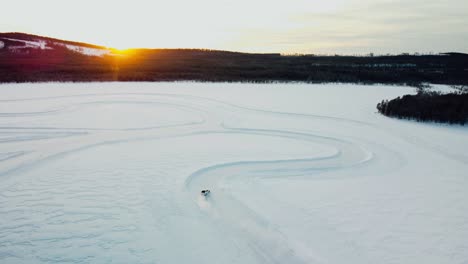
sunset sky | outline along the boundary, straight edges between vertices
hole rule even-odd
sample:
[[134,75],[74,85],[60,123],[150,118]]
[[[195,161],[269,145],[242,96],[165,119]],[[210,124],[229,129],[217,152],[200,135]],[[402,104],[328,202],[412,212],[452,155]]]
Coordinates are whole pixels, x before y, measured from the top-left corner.
[[440,52],[449,51],[468,52],[468,0],[462,0],[326,0],[293,0],[285,1],[263,0],[199,0],[195,1],[171,0],[153,0],[109,1],[83,0],[76,2],[57,0],[18,0],[2,2],[2,13],[0,17],[0,32],[23,32],[120,48],[140,47],[157,48],[204,48],[253,52],[264,52],[338,54],[364,54],[372,52],[378,54],[408,52]]

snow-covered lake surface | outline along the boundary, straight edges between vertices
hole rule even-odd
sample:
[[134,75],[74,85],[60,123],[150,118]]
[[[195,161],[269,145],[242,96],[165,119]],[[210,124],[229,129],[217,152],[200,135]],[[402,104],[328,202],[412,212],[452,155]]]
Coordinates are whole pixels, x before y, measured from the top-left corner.
[[[55,84],[0,84],[0,263],[347,263],[400,263],[468,263],[468,129],[463,127],[420,123],[390,119],[377,114],[375,107],[379,101],[414,92],[411,88],[388,86],[281,84],[128,83]],[[205,198],[199,194],[202,189],[211,189],[211,195]]]

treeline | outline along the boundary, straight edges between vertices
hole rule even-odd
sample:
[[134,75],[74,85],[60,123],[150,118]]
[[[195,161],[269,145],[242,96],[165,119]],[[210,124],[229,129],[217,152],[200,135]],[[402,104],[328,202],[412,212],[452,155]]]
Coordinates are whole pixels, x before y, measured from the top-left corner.
[[[21,53],[12,53],[6,47],[0,50],[0,82],[68,81],[172,81],[185,80],[208,81],[248,82],[296,81],[316,83],[333,82],[371,84],[375,83],[416,85],[423,82],[442,84],[468,84],[468,54],[452,53],[433,55],[410,55],[406,54],[391,56],[332,56],[264,54],[254,54],[235,52],[195,49],[136,49],[101,57],[88,56],[69,50],[62,46],[57,45],[50,49],[43,50],[21,49]],[[24,38],[34,41],[37,37],[27,35],[22,37],[20,33],[4,36],[4,42],[8,45],[7,37]],[[55,39],[42,38],[50,43],[60,41]],[[77,44],[76,42],[65,42]],[[87,46],[98,48],[98,46]]]
[[443,94],[439,92],[429,91],[420,89],[416,95],[406,95],[390,100],[384,100],[377,105],[377,108],[380,113],[387,116],[403,119],[413,119],[419,121],[430,121],[454,124],[458,124],[465,125],[468,121],[468,94],[464,88],[458,92]]
[[136,51],[131,57],[123,57],[118,60],[119,70],[119,81],[138,81],[143,79],[148,81],[169,80],[233,81],[251,81],[258,82],[279,81],[328,82],[360,83],[369,84],[377,83],[394,84],[415,84],[423,82],[440,83],[468,83],[468,77],[464,69],[468,67],[468,55],[450,54],[446,55],[410,56],[405,55],[397,56],[370,57],[334,56],[314,56],[310,55],[298,56],[286,56],[278,54],[252,54],[228,52],[187,50],[150,50],[146,51]]

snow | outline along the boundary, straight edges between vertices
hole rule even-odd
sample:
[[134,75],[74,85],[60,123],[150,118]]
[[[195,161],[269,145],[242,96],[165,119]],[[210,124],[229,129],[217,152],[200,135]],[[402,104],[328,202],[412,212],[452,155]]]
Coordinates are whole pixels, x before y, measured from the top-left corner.
[[4,39],[17,42],[20,42],[24,44],[23,46],[9,46],[9,49],[17,49],[32,48],[44,50],[49,49],[49,50],[53,48],[47,46],[47,42],[43,40],[32,41],[20,40],[21,39],[4,38]]
[[445,94],[450,93],[457,92],[457,90],[451,86],[443,85],[430,85],[430,88],[427,90],[432,91],[439,92]]
[[89,56],[96,56],[101,57],[105,55],[109,55],[111,54],[110,50],[106,49],[99,49],[86,47],[68,44],[58,43],[60,42],[55,42],[55,44],[60,46],[64,46],[68,49],[72,51],[76,52]]
[[[379,101],[415,92],[411,87],[379,86],[288,84],[180,83],[82,83],[0,84],[0,247],[0,263],[205,263],[334,263],[468,263],[468,129],[464,127],[421,123],[391,119],[377,114],[375,107]],[[201,189],[211,189],[211,194],[206,198],[200,195]]]
[[[108,49],[102,49],[92,48],[81,46],[69,44],[65,44],[60,42],[55,42],[52,44],[65,47],[69,50],[80,53],[84,55],[91,56],[97,56],[101,57],[105,55],[110,55],[111,51]],[[3,39],[22,43],[24,45],[18,46],[9,46],[8,49],[13,52],[17,52],[23,49],[31,49],[52,50],[53,48],[48,46],[48,42],[44,40],[31,41],[21,40],[22,39],[3,38]],[[0,49],[4,48],[4,42],[0,41]]]

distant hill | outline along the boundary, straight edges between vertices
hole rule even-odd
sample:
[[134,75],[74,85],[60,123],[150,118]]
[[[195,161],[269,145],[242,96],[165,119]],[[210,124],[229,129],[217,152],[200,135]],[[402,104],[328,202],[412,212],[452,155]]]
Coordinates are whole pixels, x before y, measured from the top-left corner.
[[40,41],[44,41],[50,43],[48,44],[58,43],[67,44],[85,47],[91,48],[102,49],[106,49],[106,47],[95,45],[79,42],[69,41],[53,38],[34,35],[24,33],[12,32],[10,33],[0,33],[0,38],[6,38],[15,39],[23,41],[34,41],[32,42]]
[[214,50],[192,49],[131,49],[124,52],[101,46],[21,33],[0,33],[0,82],[79,81],[166,81],[185,80],[208,81],[238,81],[261,82],[284,81],[326,82],[409,84],[414,85],[424,82],[447,84],[468,84],[468,55],[460,53],[448,53],[433,55],[411,55],[407,54],[383,56],[326,56],[304,55],[256,54]]

